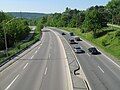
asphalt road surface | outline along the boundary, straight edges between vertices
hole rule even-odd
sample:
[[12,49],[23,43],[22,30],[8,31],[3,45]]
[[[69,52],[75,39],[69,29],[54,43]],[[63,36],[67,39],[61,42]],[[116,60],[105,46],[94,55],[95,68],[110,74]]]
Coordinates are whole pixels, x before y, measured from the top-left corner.
[[[76,54],[79,61],[85,74],[92,89],[93,90],[120,90],[120,66],[113,61],[103,53],[100,55],[91,55],[88,51],[87,49],[92,46],[92,45],[87,42],[83,40],[84,41],[80,41],[79,40],[78,45],[82,47],[83,50],[85,50],[85,53],[81,54]],[[68,32],[67,31],[65,36],[64,34],[64,38],[68,41],[70,38],[74,38],[74,36],[70,36]],[[54,30],[60,33],[60,35],[63,31],[54,28]],[[71,45],[71,46],[73,49],[75,45]]]
[[62,43],[57,35],[51,31],[46,31],[48,32],[43,32],[43,38],[42,43],[33,49],[23,57],[21,58],[17,61],[1,72],[0,73],[0,90],[73,90],[71,78],[69,69],[68,68],[68,63],[65,61],[66,59],[64,48],[63,49]]

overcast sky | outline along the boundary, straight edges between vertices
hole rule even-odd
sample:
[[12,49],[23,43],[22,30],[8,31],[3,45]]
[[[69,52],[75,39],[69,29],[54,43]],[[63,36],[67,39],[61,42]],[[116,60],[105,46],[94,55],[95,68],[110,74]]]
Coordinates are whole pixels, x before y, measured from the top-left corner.
[[111,0],[0,0],[0,10],[1,10],[5,12],[17,12],[15,11],[20,12],[20,11],[23,12],[31,12],[46,13],[62,12],[63,12],[67,6],[68,7],[74,9],[76,8],[77,9],[81,10],[89,8],[90,6],[101,5],[105,5]]

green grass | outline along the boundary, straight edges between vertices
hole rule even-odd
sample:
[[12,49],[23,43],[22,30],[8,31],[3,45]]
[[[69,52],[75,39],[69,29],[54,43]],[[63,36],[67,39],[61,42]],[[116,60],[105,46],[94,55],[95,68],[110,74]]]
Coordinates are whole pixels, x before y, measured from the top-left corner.
[[[87,33],[83,33],[79,32],[82,31],[78,28],[68,28],[62,27],[64,28],[60,28],[70,32],[74,32],[75,34],[75,35],[79,36],[84,39],[91,42],[92,43],[104,52],[117,60],[118,60],[119,63],[120,61],[120,28],[112,27],[103,28],[101,31],[101,33],[104,33],[102,34],[97,38],[93,38],[92,34],[91,32]],[[118,36],[115,35],[119,34],[118,35]]]
[[0,53],[0,63],[1,63],[7,58],[17,53],[18,52],[31,45],[38,41],[40,37],[41,36],[37,30],[36,30],[34,35],[33,38],[32,37],[29,41],[23,42],[23,41],[16,43],[17,44],[13,47],[9,48],[8,53],[9,56],[7,57],[6,56],[5,52],[4,54],[2,53]]

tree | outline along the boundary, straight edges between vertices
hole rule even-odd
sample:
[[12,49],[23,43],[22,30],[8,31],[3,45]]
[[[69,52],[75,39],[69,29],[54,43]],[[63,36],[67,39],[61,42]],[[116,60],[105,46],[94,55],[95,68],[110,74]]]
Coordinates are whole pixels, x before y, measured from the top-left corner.
[[99,31],[99,29],[100,29],[105,26],[107,26],[107,23],[105,19],[103,19],[103,13],[102,13],[98,11],[98,6],[96,10],[96,6],[95,8],[91,10],[91,9],[86,12],[85,19],[83,23],[82,30],[83,28],[83,32],[87,32],[92,31],[93,32],[93,36],[96,37],[96,36]]
[[27,37],[30,31],[30,27],[29,29],[28,25],[24,19],[15,19],[6,24],[6,22],[7,22],[9,21],[4,21],[1,23],[0,30],[0,38],[1,38],[0,42],[1,46],[0,44],[0,49],[4,49],[5,48],[4,45],[4,35],[3,31],[5,31],[6,35],[6,36],[8,47],[11,47],[15,45],[15,43],[19,42]]
[[119,24],[118,18],[119,20],[119,15],[120,11],[119,13],[120,9],[120,0],[111,0],[106,6],[107,11],[108,9],[109,17],[109,22],[113,24]]

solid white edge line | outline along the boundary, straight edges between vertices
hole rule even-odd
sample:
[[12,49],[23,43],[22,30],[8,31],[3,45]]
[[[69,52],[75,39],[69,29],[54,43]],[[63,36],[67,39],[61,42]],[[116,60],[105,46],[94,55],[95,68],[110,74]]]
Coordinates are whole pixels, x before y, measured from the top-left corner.
[[47,73],[47,66],[44,73],[45,76]]
[[102,72],[103,74],[104,72],[104,71],[99,65],[98,67]]
[[7,87],[5,90],[8,90],[15,81],[19,76],[18,74],[14,79]]
[[28,66],[28,62],[23,68],[24,69]]
[[107,56],[106,55],[102,53],[102,55],[106,57],[108,59],[119,68],[120,68],[120,66]]

